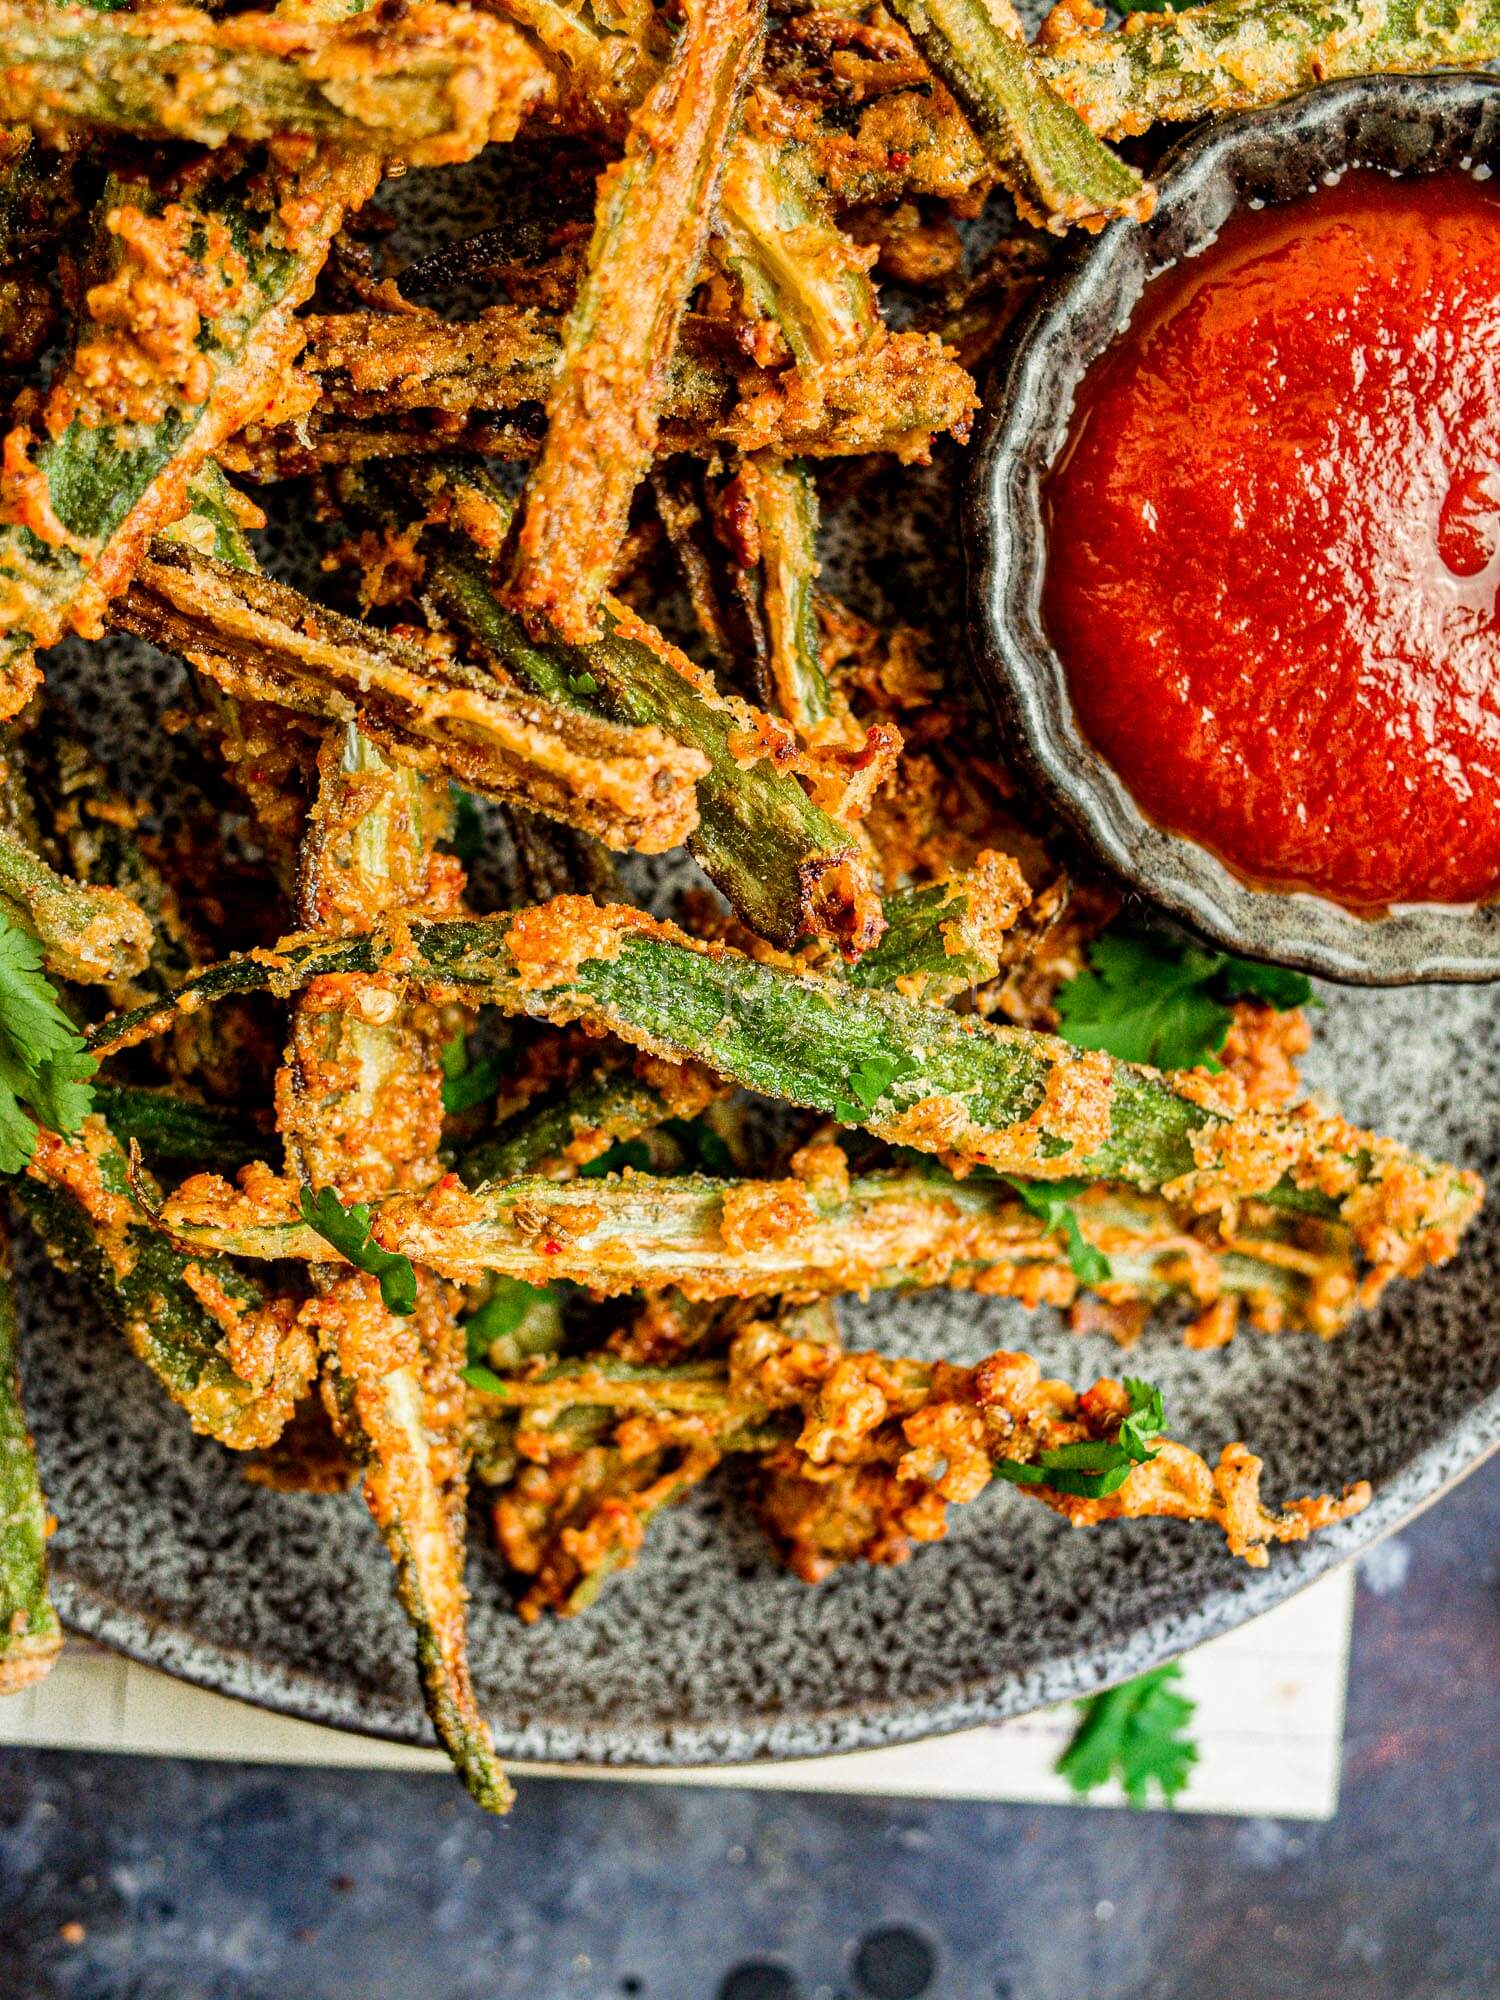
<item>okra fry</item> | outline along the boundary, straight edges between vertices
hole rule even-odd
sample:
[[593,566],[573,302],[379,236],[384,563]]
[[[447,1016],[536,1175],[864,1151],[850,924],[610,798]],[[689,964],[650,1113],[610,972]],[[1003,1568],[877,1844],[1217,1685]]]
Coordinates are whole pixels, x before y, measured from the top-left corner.
[[681,842],[696,820],[695,786],[707,759],[654,726],[630,726],[521,696],[484,673],[430,656],[418,646],[321,607],[288,586],[158,538],[114,616],[122,627],[184,657],[235,699],[272,703],[339,725],[352,721],[406,766],[447,775],[466,789],[582,826],[613,848],[659,853]]
[[[399,1598],[416,1634],[419,1673],[431,1722],[477,1804],[503,1813],[512,1797],[472,1690],[466,1653],[465,1518],[467,1486],[461,1385],[466,1343],[447,1289],[424,1273],[409,1317],[392,1310],[375,1280],[362,1275],[332,1276],[304,1314],[317,1331],[324,1364],[324,1401],[335,1430],[363,1470],[365,1499],[395,1564]],[[294,1179],[357,1203],[382,1187],[425,1188],[438,1178],[444,1021],[423,997],[378,974],[317,981],[295,1001],[287,1058],[276,1081],[277,1118]],[[441,864],[435,848],[451,827],[450,787],[392,765],[353,725],[329,735],[319,756],[319,787],[300,856],[297,912],[305,923],[339,934],[374,916],[440,915],[462,899],[462,870]]]
[[[770,1477],[824,1485],[857,1480],[867,1506],[848,1515],[858,1537],[820,1568],[798,1570],[811,1581],[840,1559],[901,1560],[915,1534],[926,1541],[943,1535],[947,1502],[973,1500],[1004,1465],[1035,1467],[1043,1455],[1075,1444],[1115,1442],[1132,1402],[1122,1385],[1105,1377],[1080,1395],[1063,1382],[1045,1380],[1031,1356],[1001,1351],[971,1368],[842,1351],[767,1322],[752,1322],[737,1334],[727,1358],[664,1369],[637,1368],[605,1358],[542,1362],[475,1395],[482,1402],[522,1411],[533,1426],[555,1424],[574,1409],[619,1411],[666,1420],[686,1419],[722,1451],[770,1449]],[[1150,1461],[1133,1463],[1114,1493],[1090,1499],[1027,1481],[1022,1489],[1079,1526],[1152,1515],[1209,1522],[1223,1530],[1232,1553],[1263,1567],[1267,1542],[1296,1541],[1363,1510],[1371,1490],[1362,1480],[1336,1499],[1326,1495],[1267,1510],[1258,1497],[1261,1463],[1241,1445],[1227,1445],[1215,1470],[1181,1444],[1155,1437]]]
[[[185,482],[198,465],[259,410],[302,339],[292,315],[310,292],[343,215],[366,199],[380,173],[370,157],[311,146],[290,168],[271,163],[260,177],[231,173],[189,198],[165,203],[141,185],[118,186],[104,223],[119,249],[111,277],[87,292],[87,317],[71,360],[53,379],[42,411],[40,437],[24,422],[4,439],[0,490],[0,713],[15,714],[41,678],[32,653],[53,643],[66,627],[97,636],[106,604],[125,587],[145,541],[183,512]],[[177,338],[169,348],[137,349],[133,333],[136,287],[170,283]]]
[[508,598],[535,635],[582,641],[599,631],[598,605],[607,588],[636,486],[650,463],[671,349],[707,242],[725,148],[760,49],[765,0],[686,0],[683,27],[660,76],[633,115],[623,158],[601,177],[594,231],[582,284],[568,319],[560,367],[547,404],[548,436],[525,493]]
[[929,63],[968,113],[990,158],[1026,218],[1057,234],[1076,224],[1093,229],[1115,216],[1145,219],[1155,198],[1136,171],[1110,153],[1080,116],[1050,86],[1009,0],[893,0],[894,8]]
[[460,1153],[459,1172],[468,1186],[544,1173],[550,1178],[564,1179],[605,1154],[614,1143],[638,1139],[671,1119],[693,1119],[723,1092],[717,1082],[698,1064],[667,1064],[649,1056],[638,1056],[633,1063],[603,1070],[519,1113]]
[[[708,763],[697,789],[699,823],[686,841],[690,852],[754,931],[785,947],[805,936],[826,937],[852,957],[877,942],[883,923],[867,860],[848,829],[813,803],[792,773],[777,767],[796,751],[789,732],[758,712],[718,695],[710,678],[623,604],[605,601],[603,638],[587,646],[534,645],[492,589],[485,565],[457,532],[432,524],[419,539],[427,600],[494,666],[551,703],[659,729]],[[446,462],[396,469],[395,484],[345,481],[345,499],[408,532],[426,516],[452,511],[466,535],[498,549],[510,522],[509,503],[483,471]]]
[[[309,349],[289,395],[296,419],[255,425],[229,446],[223,463],[260,479],[287,478],[312,467],[434,451],[529,457],[540,448],[540,409],[562,353],[559,322],[533,307],[488,307],[476,320],[453,323],[373,312],[309,317]],[[726,352],[721,328],[689,315],[672,358],[663,394],[658,449],[710,455],[717,446],[817,457],[889,451],[905,459],[922,458],[939,432],[965,437],[979,399],[969,375],[930,333],[893,333],[862,352],[775,371],[758,369]]]
[[61,1651],[64,1636],[49,1595],[47,1558],[48,1518],[40,1483],[34,1445],[27,1426],[22,1402],[16,1291],[8,1237],[0,1227],[0,1696],[17,1693],[43,1679]]
[[776,709],[803,734],[830,720],[834,709],[822,662],[813,593],[817,574],[818,495],[806,466],[761,452],[746,461],[737,476],[754,509],[755,536],[760,556],[760,609],[766,633],[770,671]]
[[1109,33],[1083,27],[1063,8],[1050,19],[1038,48],[1038,66],[1050,85],[1099,136],[1119,138],[1144,131],[1155,122],[1191,119],[1278,102],[1302,87],[1337,78],[1374,73],[1479,67],[1500,57],[1500,7],[1488,0],[1476,6],[1453,0],[1314,0],[1280,4],[1280,0],[1214,0],[1209,4],[1161,14],[1132,13],[1124,30]]
[[134,1198],[125,1152],[99,1118],[91,1118],[75,1143],[42,1131],[32,1164],[12,1185],[12,1194],[56,1265],[82,1274],[123,1331],[132,1350],[188,1415],[194,1429],[236,1450],[260,1449],[274,1442],[313,1379],[316,1357],[313,1340],[297,1322],[297,1302],[268,1293],[258,1280],[228,1260],[184,1252],[153,1226]]
[[523,118],[553,95],[549,70],[512,26],[458,5],[419,4],[392,18],[317,20],[303,12],[243,13],[225,19],[177,6],[148,6],[134,13],[10,0],[0,6],[0,68],[6,79],[6,116],[35,126],[51,140],[71,132],[115,131],[216,145],[296,134],[425,166],[468,159],[488,141],[512,138]]
[[[1079,1291],[1063,1234],[1045,1225],[1007,1183],[900,1169],[820,1184],[798,1179],[764,1181],[639,1174],[567,1181],[533,1177],[378,1202],[375,1229],[381,1243],[460,1283],[492,1273],[543,1285],[563,1278],[607,1295],[675,1287],[691,1300],[943,1286],[1066,1306]],[[1111,1276],[1095,1287],[1114,1300],[1180,1300],[1199,1305],[1236,1298],[1272,1325],[1336,1332],[1359,1301],[1354,1246],[1345,1229],[1269,1213],[1258,1228],[1194,1233],[1161,1197],[1100,1185],[1078,1195],[1070,1204],[1084,1243],[1109,1259]],[[265,1198],[245,1198],[212,1176],[185,1184],[161,1211],[164,1225],[185,1243],[252,1258],[327,1256],[327,1246],[292,1215],[267,1218]]]
[[404,928],[399,938],[377,932],[339,941],[289,939],[270,952],[227,960],[185,984],[171,1004],[114,1016],[86,1036],[91,1051],[101,1055],[165,1031],[179,1007],[197,1008],[229,993],[267,988],[288,995],[321,974],[399,965],[406,976],[534,1019],[586,1023],[671,1060],[694,1059],[729,1082],[816,1110],[891,1141],[1025,1178],[1109,1180],[1157,1190],[1193,1212],[1221,1210],[1252,1196],[1291,1211],[1345,1219],[1369,1261],[1411,1276],[1451,1255],[1483,1198],[1479,1178],[1358,1130],[1311,1105],[1289,1112],[1235,1112],[1215,1081],[1191,1072],[1177,1079],[1030,1031],[960,1016],[886,991],[865,991],[756,962],[727,947],[699,942],[635,909],[564,897],[510,916]]
[[137,1142],[148,1159],[186,1163],[229,1173],[257,1158],[263,1147],[264,1136],[253,1121],[238,1111],[202,1103],[167,1089],[125,1085],[97,1080],[93,1083],[93,1110],[104,1119],[114,1137],[123,1143]]
[[[64,979],[87,984],[119,984],[146,968],[152,951],[153,926],[143,910],[116,888],[77,882],[59,874],[18,835],[0,825],[0,906],[41,942],[48,970]],[[5,755],[14,755],[14,746],[7,746]]]

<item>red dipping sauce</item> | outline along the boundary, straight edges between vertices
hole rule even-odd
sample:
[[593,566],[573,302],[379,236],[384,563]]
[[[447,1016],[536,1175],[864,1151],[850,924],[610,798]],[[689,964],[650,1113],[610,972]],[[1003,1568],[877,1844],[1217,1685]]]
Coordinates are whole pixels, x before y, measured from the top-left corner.
[[1082,383],[1069,450],[1049,481],[1048,629],[1066,667],[1081,726],[1154,820],[1205,845],[1259,886],[1309,888],[1356,910],[1409,901],[1470,902],[1500,895],[1500,196],[1463,174],[1402,181],[1360,171],[1300,201],[1235,216],[1208,250],[1150,283],[1135,323]]

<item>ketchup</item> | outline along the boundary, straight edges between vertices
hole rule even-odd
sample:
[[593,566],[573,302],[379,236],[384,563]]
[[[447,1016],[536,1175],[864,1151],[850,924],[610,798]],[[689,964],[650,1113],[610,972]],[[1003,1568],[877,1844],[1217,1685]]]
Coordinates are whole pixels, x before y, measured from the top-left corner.
[[1083,729],[1153,820],[1206,846],[1253,884],[1310,889],[1357,910],[1415,901],[1471,902],[1500,893],[1500,196],[1466,175],[1396,180],[1361,170],[1299,201],[1234,216],[1208,250],[1151,282],[1133,325],[1082,383],[1069,450],[1049,481],[1049,561],[1044,608]]

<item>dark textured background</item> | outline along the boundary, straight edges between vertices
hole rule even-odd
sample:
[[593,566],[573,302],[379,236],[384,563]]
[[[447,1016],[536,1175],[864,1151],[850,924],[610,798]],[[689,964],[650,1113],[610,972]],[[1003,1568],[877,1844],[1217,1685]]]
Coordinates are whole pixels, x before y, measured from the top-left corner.
[[446,1778],[225,1767],[164,1760],[0,1751],[0,1994],[7,2000],[919,2000],[1493,2000],[1500,1991],[1500,1747],[1496,1727],[1496,1662],[1500,1657],[1500,1463],[1493,1462],[1363,1562],[1357,1602],[1341,1811],[1329,1825],[999,1805],[882,1802],[540,1780],[527,1783],[508,1822],[486,1822]]

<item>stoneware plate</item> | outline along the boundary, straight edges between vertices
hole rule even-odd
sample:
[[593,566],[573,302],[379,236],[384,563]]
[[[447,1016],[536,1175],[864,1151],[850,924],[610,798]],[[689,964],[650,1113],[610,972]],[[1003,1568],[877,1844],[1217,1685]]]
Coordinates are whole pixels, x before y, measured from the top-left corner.
[[1015,748],[1037,784],[1107,865],[1124,881],[1232,949],[1357,983],[1500,978],[1500,903],[1478,910],[1412,904],[1372,921],[1313,894],[1269,894],[1246,886],[1205,849],[1147,821],[1116,774],[1078,730],[1063,667],[1044,630],[1040,605],[1046,564],[1042,482],[1068,438],[1075,393],[1083,376],[1128,322],[1152,277],[1209,244],[1229,217],[1247,204],[1286,201],[1351,164],[1404,174],[1500,166],[1500,83],[1482,77],[1450,76],[1357,79],[1311,90],[1274,109],[1223,119],[1200,129],[1171,152],[1158,178],[1159,204],[1148,225],[1117,223],[1083,240],[1017,329],[987,400],[992,412],[973,462],[965,519],[974,652]]
[[[1357,1521],[1298,1547],[1274,1550],[1265,1572],[1230,1561],[1212,1530],[1152,1521],[1077,1533],[1009,1486],[953,1511],[950,1536],[894,1570],[851,1569],[812,1590],[781,1572],[725,1479],[653,1525],[642,1560],[579,1619],[521,1627],[478,1519],[470,1567],[474,1677],[502,1750],[519,1759],[664,1764],[804,1755],[896,1742],[1024,1711],[1128,1676],[1277,1602],[1418,1508],[1500,1442],[1500,1230],[1482,1217],[1458,1262],[1419,1287],[1394,1287],[1381,1308],[1334,1343],[1244,1334],[1225,1352],[1189,1354],[1166,1323],[1149,1328],[1127,1365],[1161,1383],[1174,1433],[1206,1451],[1242,1437],[1267,1457],[1267,1494],[1301,1494],[1371,1477],[1375,1502]],[[315,1720],[419,1742],[431,1741],[386,1560],[360,1499],[278,1495],[245,1484],[233,1456],[194,1435],[78,1289],[51,1273],[19,1232],[28,1398],[57,1533],[53,1546],[60,1610],[70,1626],[205,1686]],[[1336,1093],[1351,1116],[1492,1175],[1500,1164],[1500,1086],[1492,1056],[1500,1024],[1500,992],[1467,988],[1328,993],[1307,1074],[1311,1087]],[[964,612],[953,559],[952,494],[946,473],[869,480],[834,467],[828,479],[827,582],[870,616],[923,622],[939,655],[962,660]],[[49,659],[49,689],[68,698],[122,773],[127,791],[170,816],[174,764],[192,751],[156,728],[160,711],[183,698],[178,666],[123,640],[107,647],[63,647]],[[1003,1302],[936,1292],[845,1309],[848,1343],[971,1360],[999,1346],[1031,1346],[1050,1371],[1082,1383],[1122,1367],[1119,1349]],[[389,194],[416,249],[482,224],[488,193],[483,165],[408,177]],[[308,530],[276,493],[265,496],[283,525],[267,559],[285,574],[309,576]],[[480,889],[503,897],[504,853],[497,851]]]

